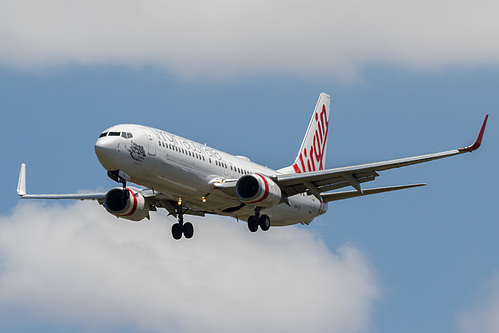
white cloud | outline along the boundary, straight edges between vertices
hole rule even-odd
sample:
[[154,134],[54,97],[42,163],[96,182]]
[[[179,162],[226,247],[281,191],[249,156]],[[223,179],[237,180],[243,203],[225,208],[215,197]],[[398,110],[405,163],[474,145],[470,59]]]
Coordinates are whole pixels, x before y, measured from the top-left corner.
[[174,241],[170,234],[171,220],[155,213],[151,221],[135,224],[114,218],[93,202],[48,206],[32,202],[20,204],[12,214],[0,218],[0,324],[3,329],[30,322],[66,327],[74,326],[84,331],[115,331],[123,329],[156,332],[175,331],[184,332],[361,332],[369,329],[373,305],[379,294],[379,286],[372,268],[360,251],[351,246],[343,246],[333,254],[318,236],[301,228],[291,227],[272,229],[266,233],[249,233],[245,225],[221,217],[193,218],[197,234],[190,240]]
[[477,298],[473,306],[459,314],[458,319],[458,325],[461,333],[495,333],[499,331],[499,275],[496,275],[487,285],[482,288],[481,293]]
[[499,4],[496,0],[464,1],[436,0],[431,2],[386,0],[376,1],[272,0],[212,1],[104,0],[18,0],[0,2],[0,63],[27,68],[55,65],[108,63],[130,65],[153,65],[185,77],[204,76],[213,78],[273,73],[302,76],[332,76],[344,79],[355,77],[365,64],[377,63],[429,70],[455,66],[497,65],[499,61],[499,45],[496,41],[499,31],[497,16]]

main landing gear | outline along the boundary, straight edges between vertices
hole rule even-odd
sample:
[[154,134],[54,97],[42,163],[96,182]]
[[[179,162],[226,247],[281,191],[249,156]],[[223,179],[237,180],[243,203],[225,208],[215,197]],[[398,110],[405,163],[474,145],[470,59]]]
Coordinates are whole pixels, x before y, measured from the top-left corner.
[[260,213],[258,209],[255,210],[255,215],[250,216],[248,220],[248,227],[251,232],[255,232],[257,231],[259,226],[260,226],[261,230],[265,231],[269,230],[270,226],[270,219],[268,215],[264,214],[260,216]]
[[187,239],[188,239],[192,238],[194,233],[194,228],[192,224],[192,223],[183,221],[183,215],[185,212],[180,205],[177,208],[178,223],[173,224],[171,229],[173,238],[177,240],[181,239],[183,234]]

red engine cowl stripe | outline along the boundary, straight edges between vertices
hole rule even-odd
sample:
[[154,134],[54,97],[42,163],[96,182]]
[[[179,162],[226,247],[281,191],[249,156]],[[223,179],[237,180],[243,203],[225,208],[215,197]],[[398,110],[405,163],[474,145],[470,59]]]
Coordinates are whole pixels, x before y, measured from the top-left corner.
[[123,216],[130,216],[134,214],[137,208],[137,199],[133,192],[129,189],[127,187],[127,189],[130,193],[133,198],[133,204],[132,209],[128,214],[120,215]]
[[259,199],[255,201],[251,202],[246,203],[248,204],[252,204],[260,202],[264,200],[268,197],[269,193],[269,185],[266,179],[266,178],[259,174],[255,174],[255,175],[260,177],[263,181],[265,185],[265,192],[263,196]]

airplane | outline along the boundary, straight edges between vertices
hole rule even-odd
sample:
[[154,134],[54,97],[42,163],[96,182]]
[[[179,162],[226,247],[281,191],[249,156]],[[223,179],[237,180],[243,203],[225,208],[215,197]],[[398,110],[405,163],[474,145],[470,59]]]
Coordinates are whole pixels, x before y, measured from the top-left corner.
[[[101,165],[106,169],[109,177],[122,185],[103,193],[69,194],[26,194],[26,164],[21,164],[17,192],[21,199],[67,199],[96,200],[111,214],[120,218],[137,222],[150,217],[149,212],[164,208],[179,221],[172,225],[171,232],[174,239],[192,238],[195,230],[191,222],[184,222],[184,215],[204,216],[210,214],[229,216],[245,221],[250,231],[255,233],[259,228],[265,232],[271,227],[291,225],[300,223],[309,225],[313,219],[327,212],[329,202],[345,199],[423,186],[427,184],[413,184],[365,189],[361,184],[374,180],[382,171],[421,163],[474,151],[480,147],[488,118],[487,114],[475,142],[467,147],[436,153],[365,164],[327,169],[325,165],[329,128],[330,96],[321,92],[294,163],[289,166],[276,170],[254,163],[246,156],[235,156],[162,130],[136,124],[123,124],[110,127],[101,133],[95,144],[95,152]],[[354,188],[346,191],[334,191],[346,187]],[[126,186],[130,182],[142,187]]]

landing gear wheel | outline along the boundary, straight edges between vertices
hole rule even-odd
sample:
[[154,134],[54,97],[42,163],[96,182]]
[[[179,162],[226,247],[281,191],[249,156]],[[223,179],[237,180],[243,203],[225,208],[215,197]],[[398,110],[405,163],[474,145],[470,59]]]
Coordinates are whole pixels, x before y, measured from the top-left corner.
[[183,233],[185,237],[185,238],[189,239],[193,237],[194,232],[194,228],[192,224],[189,222],[188,222],[183,225]]
[[172,225],[172,235],[175,240],[177,240],[181,239],[182,235],[182,226],[178,223],[176,223]]
[[255,216],[250,216],[248,220],[248,227],[251,232],[256,232],[258,229],[258,218]]
[[264,214],[259,219],[259,224],[262,231],[268,231],[270,227],[270,218],[268,216]]

